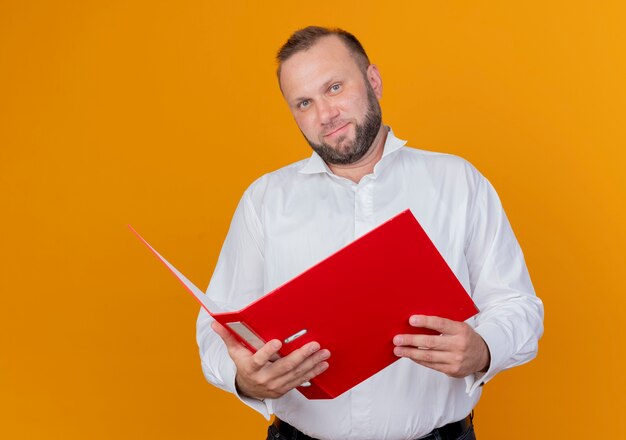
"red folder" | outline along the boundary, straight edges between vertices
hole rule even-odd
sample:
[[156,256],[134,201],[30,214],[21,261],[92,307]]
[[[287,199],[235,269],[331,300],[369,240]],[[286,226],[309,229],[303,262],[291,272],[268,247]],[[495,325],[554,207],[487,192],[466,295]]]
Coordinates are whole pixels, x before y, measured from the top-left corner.
[[478,309],[410,211],[406,210],[382,224],[276,289],[236,312],[223,312],[135,232],[140,239],[161,259],[216,320],[227,328],[253,352],[265,342],[274,339],[284,341],[279,355],[284,356],[308,342],[315,341],[331,352],[328,369],[305,386],[296,388],[308,399],[325,399],[337,397],[399,359],[393,353],[393,337],[398,334],[436,333],[430,330],[411,327],[408,323],[409,316],[416,314],[437,316],[463,322],[477,313]]

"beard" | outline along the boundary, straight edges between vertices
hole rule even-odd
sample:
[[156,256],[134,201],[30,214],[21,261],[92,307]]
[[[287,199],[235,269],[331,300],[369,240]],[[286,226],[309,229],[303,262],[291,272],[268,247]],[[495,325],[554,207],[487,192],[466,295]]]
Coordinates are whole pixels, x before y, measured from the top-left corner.
[[357,123],[355,127],[355,138],[353,142],[343,144],[344,138],[339,138],[336,148],[324,142],[320,144],[314,143],[305,136],[305,138],[313,150],[327,163],[333,165],[346,165],[354,163],[360,160],[370,149],[380,129],[382,122],[382,112],[378,101],[369,83],[367,83],[368,108],[362,123]]

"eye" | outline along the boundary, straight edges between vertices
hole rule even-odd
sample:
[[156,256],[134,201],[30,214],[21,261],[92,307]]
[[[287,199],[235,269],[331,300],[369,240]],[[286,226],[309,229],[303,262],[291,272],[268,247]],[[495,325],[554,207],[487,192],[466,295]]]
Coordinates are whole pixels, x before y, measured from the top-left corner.
[[332,85],[331,85],[329,89],[330,92],[335,93],[339,92],[341,90],[342,86],[342,84],[340,83],[336,83]]
[[310,100],[304,100],[300,102],[299,102],[297,106],[299,109],[304,110],[308,108],[310,106],[311,102]]

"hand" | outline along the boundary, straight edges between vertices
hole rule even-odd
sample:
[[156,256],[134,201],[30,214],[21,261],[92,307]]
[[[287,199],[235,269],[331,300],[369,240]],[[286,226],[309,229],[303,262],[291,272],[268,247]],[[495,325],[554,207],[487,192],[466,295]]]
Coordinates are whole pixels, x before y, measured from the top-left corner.
[[410,317],[409,322],[411,326],[436,330],[441,335],[417,335],[407,334],[395,336],[393,340],[395,347],[393,352],[396,356],[409,358],[419,364],[446,374],[451,377],[460,378],[479,371],[487,371],[490,363],[490,355],[488,347],[482,338],[472,327],[465,323],[432,316],[415,315]]
[[237,367],[236,384],[238,391],[243,395],[259,399],[268,398],[277,398],[294,388],[299,386],[325,371],[329,365],[325,360],[330,357],[330,352],[326,350],[320,350],[320,345],[316,342],[309,342],[285,357],[275,360],[282,345],[279,340],[271,340],[253,354],[226,329],[215,320],[211,325],[213,330],[221,337],[227,347],[229,355]]

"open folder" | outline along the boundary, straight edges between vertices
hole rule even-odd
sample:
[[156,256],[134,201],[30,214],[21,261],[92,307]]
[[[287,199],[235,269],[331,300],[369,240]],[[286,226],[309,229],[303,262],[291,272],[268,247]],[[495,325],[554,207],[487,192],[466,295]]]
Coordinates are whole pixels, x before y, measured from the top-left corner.
[[310,399],[323,399],[334,398],[362,382],[399,359],[393,353],[393,337],[398,334],[435,333],[430,330],[411,327],[407,321],[412,314],[432,315],[463,322],[478,312],[474,303],[410,211],[406,210],[377,227],[279,287],[238,311],[225,312],[156,251],[135,230],[130,228],[150,250],[161,260],[194,296],[213,318],[230,330],[236,338],[254,352],[266,342],[276,338],[284,342],[279,355],[284,356],[312,340],[331,352],[328,369],[297,390]]

